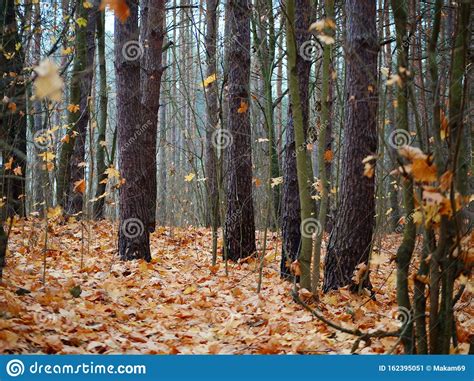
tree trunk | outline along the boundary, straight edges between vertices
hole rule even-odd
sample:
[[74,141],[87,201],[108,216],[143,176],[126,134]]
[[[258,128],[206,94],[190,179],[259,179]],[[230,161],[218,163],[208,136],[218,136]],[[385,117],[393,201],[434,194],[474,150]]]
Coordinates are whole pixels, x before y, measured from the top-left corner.
[[119,168],[121,176],[125,181],[120,190],[119,221],[119,236],[118,241],[120,258],[124,260],[129,260],[141,258],[150,261],[151,257],[149,242],[149,232],[144,226],[148,224],[149,212],[149,205],[145,202],[149,199],[145,194],[145,189],[151,188],[146,182],[150,181],[150,171],[154,172],[155,168],[146,168],[142,165],[143,147],[141,143],[145,134],[139,120],[137,121],[136,113],[140,108],[140,59],[143,52],[142,47],[138,41],[139,36],[138,23],[138,0],[128,0],[127,4],[130,8],[130,15],[124,23],[117,19],[115,21],[115,58],[117,93],[117,121],[119,156]]
[[286,8],[287,24],[286,32],[287,36],[288,62],[289,88],[292,118],[294,127],[296,160],[301,223],[300,228],[301,239],[299,261],[301,271],[300,284],[301,288],[311,289],[311,270],[312,242],[312,234],[316,232],[319,227],[318,222],[311,216],[313,209],[313,204],[310,193],[311,166],[306,147],[305,127],[307,127],[308,111],[308,91],[306,78],[309,73],[309,63],[304,64],[300,50],[303,43],[310,34],[305,34],[308,28],[301,25],[309,22],[309,3],[305,0],[288,0]]
[[144,130],[139,139],[142,144],[141,150],[143,151],[141,161],[141,165],[148,174],[148,179],[144,183],[145,197],[147,198],[146,205],[148,209],[148,217],[145,225],[149,232],[154,232],[156,225],[157,176],[156,172],[157,166],[156,160],[157,138],[157,128],[160,97],[161,79],[163,71],[162,62],[162,51],[165,34],[164,35],[165,0],[155,0],[149,4],[147,15],[147,19],[144,23],[145,33],[145,38],[143,43],[148,45],[143,58],[143,66],[141,82],[141,109],[143,110],[142,119],[142,127]]
[[[98,50],[99,72],[99,106],[100,116],[99,121],[96,151],[96,164],[97,168],[96,179],[96,191],[95,198],[98,200],[94,202],[93,213],[94,218],[101,219],[104,217],[105,197],[98,198],[106,192],[106,185],[104,181],[108,177],[104,173],[107,167],[106,160],[106,144],[105,146],[107,127],[108,105],[107,82],[107,73],[105,51],[105,13],[101,13],[97,18],[97,42]],[[107,161],[109,166],[113,163],[112,159],[109,157]]]
[[[408,70],[408,54],[409,44],[407,44],[407,5],[406,0],[400,1],[392,0],[392,8],[394,15],[397,39],[397,70],[402,80],[402,84],[397,88],[397,117],[396,124],[397,130],[405,131],[409,136],[408,107],[408,88],[406,71],[401,70],[401,68]],[[403,236],[403,240],[397,251],[397,301],[400,309],[411,314],[411,307],[408,282],[409,268],[415,246],[416,232],[416,227],[412,218],[406,220]],[[406,216],[412,215],[414,208],[413,181],[408,178],[403,180],[403,197]],[[402,341],[407,354],[414,353],[415,349],[413,338],[413,322],[410,321],[403,334]]]
[[[0,57],[0,73],[15,73],[15,75],[2,75],[0,79],[0,91],[3,101],[0,107],[0,142],[6,145],[1,149],[2,163],[7,163],[12,157],[13,161],[11,170],[6,170],[0,185],[1,196],[6,197],[6,204],[0,211],[3,216],[17,214],[21,216],[25,215],[25,182],[26,160],[26,131],[27,127],[26,106],[26,89],[23,70],[24,64],[24,52],[22,47],[18,50],[15,44],[22,44],[17,28],[16,8],[14,0],[5,0],[0,3],[0,30],[2,30],[2,43],[3,51]],[[21,172],[12,172],[18,167]],[[7,59],[7,55],[12,55],[12,59]]]
[[91,94],[94,66],[95,38],[96,18],[98,14],[97,6],[89,9],[84,8],[83,3],[78,3],[78,17],[87,20],[87,26],[77,25],[75,45],[75,54],[70,90],[70,97],[69,102],[71,107],[68,117],[69,130],[66,134],[62,147],[58,164],[57,183],[57,202],[64,207],[67,214],[76,214],[82,211],[83,195],[75,190],[75,184],[84,179],[84,167],[83,163],[85,159],[85,148],[89,118],[89,98]]
[[[130,15],[126,22],[115,21],[116,39],[115,57],[116,65],[118,133],[119,155],[119,164],[121,175],[126,181],[120,190],[120,211],[119,254],[122,259],[129,260],[141,258],[150,261],[151,257],[149,242],[149,235],[155,228],[156,198],[157,191],[156,176],[156,151],[157,119],[162,71],[162,56],[164,12],[164,2],[156,2],[150,7],[145,3],[143,18],[144,38],[148,45],[143,61],[142,88],[140,88],[140,60],[144,53],[144,46],[139,42],[138,17],[138,1],[129,0]],[[142,110],[142,115],[137,124],[136,110]]]
[[[218,185],[216,144],[217,140],[219,117],[218,90],[218,82],[215,80],[208,85],[205,91],[207,113],[206,114],[206,148],[205,161],[206,185],[208,204],[210,207],[210,216],[212,232],[212,257],[213,265],[215,265],[217,257],[217,231],[219,224],[219,192]],[[206,78],[213,76],[217,76],[216,53],[217,29],[218,21],[217,16],[218,0],[207,0],[206,7],[206,21],[207,27],[205,43],[207,68],[206,71]]]
[[300,202],[298,186],[297,169],[294,130],[291,110],[289,110],[288,121],[286,129],[286,140],[283,173],[282,208],[282,254],[280,267],[281,277],[291,279],[290,267],[291,263],[297,259],[300,247],[301,235],[300,226],[301,222],[300,207]]
[[[331,107],[330,96],[331,71],[332,49],[332,45],[325,45],[323,53],[322,83],[321,98],[321,116],[320,120],[321,126],[318,138],[318,157],[319,177],[321,185],[321,197],[318,218],[320,225],[320,229],[316,234],[316,238],[314,243],[313,258],[312,289],[313,294],[318,296],[318,291],[320,275],[320,269],[321,247],[326,224],[327,215],[329,200],[329,187],[327,165],[331,159],[327,157],[326,153],[328,149],[328,140],[327,135],[328,131],[327,127],[330,120]],[[326,17],[334,22],[334,0],[325,0],[325,5]],[[331,148],[329,139],[329,150]]]
[[250,60],[250,11],[247,1],[239,0],[230,0],[227,4],[226,24],[233,41],[229,44],[227,53],[228,89],[228,129],[231,139],[231,143],[227,148],[226,156],[227,164],[226,176],[227,180],[226,192],[227,206],[224,229],[227,258],[235,261],[253,254],[256,250],[254,212],[252,192],[252,167],[251,136],[249,98]]
[[[376,2],[371,0],[349,0],[345,2],[346,22],[346,63],[345,128],[343,149],[342,180],[339,196],[340,200],[335,225],[330,237],[325,263],[324,292],[349,285],[356,286],[352,278],[356,267],[363,262],[367,265],[375,219],[374,178],[364,177],[362,160],[367,156],[375,154],[377,147],[376,115],[377,111],[377,59],[378,45],[376,29]],[[368,276],[363,283],[369,285]]]

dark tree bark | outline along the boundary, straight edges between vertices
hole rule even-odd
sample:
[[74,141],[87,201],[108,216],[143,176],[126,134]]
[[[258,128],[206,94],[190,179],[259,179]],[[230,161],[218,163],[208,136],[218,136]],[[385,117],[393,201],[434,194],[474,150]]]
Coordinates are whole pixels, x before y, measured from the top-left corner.
[[[12,168],[3,173],[4,178],[0,183],[0,195],[6,198],[6,204],[0,211],[3,217],[15,214],[24,215],[25,211],[25,197],[21,196],[25,194],[26,143],[26,129],[27,125],[26,114],[26,94],[25,77],[23,72],[24,62],[24,52],[22,46],[18,51],[15,44],[22,42],[17,28],[17,20],[14,0],[5,0],[0,3],[0,26],[2,45],[3,49],[0,58],[0,93],[3,101],[0,107],[0,143],[2,143],[1,152],[3,164],[8,162],[10,158],[14,158]],[[21,174],[13,172],[13,168],[21,167]],[[16,75],[6,75],[6,73],[15,73]],[[7,55],[12,55],[11,59],[7,59]]]
[[149,213],[144,190],[151,187],[144,184],[150,180],[149,173],[142,165],[143,148],[140,143],[144,133],[136,113],[140,108],[140,62],[141,52],[139,43],[138,14],[138,0],[128,0],[127,4],[130,8],[130,15],[124,23],[117,19],[115,21],[115,60],[117,91],[117,121],[119,156],[119,167],[121,176],[126,180],[120,190],[119,218],[120,222],[119,235],[119,254],[122,260],[129,260],[142,258],[150,262],[151,256],[149,242],[149,233],[145,226],[148,222]]
[[[286,141],[283,173],[282,212],[281,211],[283,244],[282,247],[282,255],[280,267],[282,277],[290,278],[291,276],[287,265],[297,259],[299,253],[301,242],[301,233],[300,229],[301,221],[300,200],[297,173],[297,164],[296,155],[295,136],[291,105],[288,112],[288,122],[286,130]],[[309,112],[309,78],[311,65],[311,61],[299,54],[296,58],[296,68],[299,81],[301,109],[303,116],[303,127],[305,135],[307,137]],[[308,30],[310,23],[311,8],[309,0],[297,0],[295,3],[295,26],[296,48],[298,53],[302,44],[309,40],[310,36]]]
[[[367,263],[374,224],[375,207],[374,190],[374,178],[364,177],[362,160],[367,156],[375,153],[377,144],[376,116],[377,108],[377,56],[378,48],[376,28],[376,2],[372,0],[347,0],[345,4],[347,37],[345,49],[346,59],[345,129],[343,149],[342,180],[339,205],[334,228],[331,234],[325,261],[324,292],[354,284],[352,279],[356,266],[361,263]],[[366,277],[366,284],[370,283]]]
[[224,229],[227,258],[235,261],[253,254],[256,250],[255,241],[255,232],[254,211],[252,193],[252,169],[251,136],[249,98],[250,60],[250,15],[249,2],[242,0],[229,0],[227,6],[226,23],[232,40],[229,44],[227,54],[228,92],[228,129],[233,140],[227,149],[226,156],[227,163],[226,177],[227,183],[226,190],[227,206]]
[[[143,18],[144,38],[147,42],[148,48],[144,53],[144,46],[139,42],[138,13],[138,0],[129,0],[130,15],[124,23],[118,20],[115,21],[116,40],[115,55],[117,90],[117,104],[119,163],[121,175],[125,180],[125,184],[120,188],[120,206],[119,253],[122,260],[143,259],[151,261],[149,235],[155,228],[156,196],[157,189],[156,178],[156,140],[160,90],[162,71],[162,54],[164,11],[164,1],[155,2],[149,8],[147,2],[143,8]],[[143,62],[143,72],[140,73],[140,58]],[[142,113],[137,119],[137,112]],[[140,77],[142,81],[142,89],[140,85]]]
[[144,131],[139,138],[142,151],[142,167],[147,172],[148,179],[144,183],[145,196],[147,200],[146,205],[148,209],[148,215],[146,223],[146,227],[149,232],[154,232],[156,225],[157,176],[156,172],[157,166],[156,158],[157,144],[157,134],[158,114],[160,102],[161,77],[163,72],[162,61],[162,51],[164,38],[165,0],[159,0],[149,1],[145,0],[145,19],[143,25],[144,38],[142,42],[143,46],[147,46],[142,62],[143,69],[141,73],[141,93],[142,127]]
[[301,224],[300,205],[298,186],[295,143],[293,121],[290,112],[286,132],[286,140],[283,173],[282,211],[282,236],[283,240],[282,247],[282,254],[280,267],[281,277],[291,279],[291,275],[289,266],[293,261],[297,259],[298,255],[301,237],[300,224]]

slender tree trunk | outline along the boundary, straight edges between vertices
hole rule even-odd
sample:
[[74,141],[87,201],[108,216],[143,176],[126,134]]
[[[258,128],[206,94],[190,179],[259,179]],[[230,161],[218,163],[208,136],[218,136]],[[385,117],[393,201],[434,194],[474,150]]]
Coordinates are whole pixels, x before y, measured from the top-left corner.
[[[331,68],[332,52],[332,45],[325,45],[323,53],[322,85],[321,96],[321,117],[320,119],[321,127],[318,138],[318,157],[319,177],[321,185],[321,195],[318,219],[320,224],[320,228],[316,235],[314,244],[313,257],[312,291],[314,295],[318,296],[318,292],[320,273],[321,246],[326,224],[329,199],[329,188],[327,168],[328,157],[326,153],[328,148],[327,132],[327,126],[330,120],[331,107],[330,98]],[[334,0],[325,0],[325,5],[326,17],[334,22]]]
[[250,60],[250,11],[247,0],[229,0],[227,7],[226,22],[229,26],[229,35],[234,39],[228,47],[227,55],[228,85],[228,100],[229,106],[227,123],[232,140],[226,151],[227,169],[226,173],[227,181],[226,191],[227,207],[224,227],[225,243],[227,250],[227,258],[235,261],[253,254],[256,250],[254,212],[252,192],[252,163],[250,113],[249,102]]
[[[435,142],[435,149],[437,153],[435,159],[439,171],[443,164],[441,152],[441,139],[439,134],[440,128],[440,95],[437,57],[436,52],[440,33],[441,23],[441,16],[443,0],[436,0],[434,11],[434,16],[430,39],[427,47],[428,53],[429,68],[431,79],[432,113],[432,130]],[[440,352],[439,343],[439,303],[440,281],[440,263],[438,255],[439,251],[435,250],[429,263],[430,269],[430,295],[429,334],[429,353],[435,354]]]
[[[167,201],[168,203],[167,191],[168,183],[167,185],[168,178],[167,174],[169,169],[169,164],[167,161],[167,146],[166,135],[168,123],[167,122],[167,109],[169,102],[168,98],[164,99],[165,92],[165,88],[162,84],[161,89],[161,93],[160,100],[161,104],[159,110],[160,113],[159,118],[160,140],[159,145],[159,158],[160,164],[158,188],[158,220],[162,226],[165,226],[168,220],[167,215]],[[168,52],[164,52],[163,59],[163,67],[166,68],[168,60]],[[167,76],[166,69],[162,76]],[[166,83],[166,78],[162,78],[163,82]],[[167,92],[169,98],[169,91],[168,93]]]
[[85,149],[90,110],[89,105],[92,85],[94,66],[96,17],[98,17],[98,7],[85,8],[83,3],[78,3],[78,17],[87,20],[87,25],[77,25],[75,48],[75,55],[71,84],[69,117],[68,115],[69,130],[64,138],[58,165],[57,182],[57,203],[63,205],[68,214],[76,214],[82,211],[83,194],[75,189],[77,182],[85,180],[84,162],[85,158]]
[[[342,182],[339,194],[340,199],[335,224],[331,234],[325,260],[324,292],[351,284],[353,290],[355,285],[353,279],[354,271],[359,264],[367,264],[368,260],[375,220],[374,177],[364,177],[362,160],[367,156],[375,154],[377,147],[377,60],[378,46],[376,28],[376,2],[371,0],[349,0],[345,2],[346,22],[346,76],[345,131],[343,147]],[[367,286],[371,285],[367,275],[363,283]]]
[[304,59],[299,53],[302,43],[306,40],[301,32],[297,34],[296,31],[307,31],[307,28],[301,28],[301,23],[308,20],[309,3],[304,0],[288,0],[286,7],[287,26],[286,28],[287,40],[288,62],[289,90],[294,131],[298,187],[300,204],[300,214],[301,222],[300,226],[301,240],[299,258],[301,276],[300,283],[301,288],[311,289],[311,267],[312,245],[312,234],[318,229],[318,223],[311,216],[313,209],[313,204],[310,193],[311,167],[306,147],[305,134],[305,128],[308,116],[307,108],[308,104],[306,75],[300,76],[301,72],[309,71],[309,67],[297,63]]
[[[397,96],[397,116],[396,125],[397,129],[405,131],[407,135],[409,134],[408,111],[408,86],[407,82],[408,58],[407,29],[409,25],[407,21],[407,0],[399,1],[392,0],[392,8],[394,15],[397,39],[397,70],[402,80],[401,86],[399,86]],[[400,309],[411,314],[411,307],[408,283],[409,267],[412,257],[415,244],[416,234],[416,227],[412,218],[407,218],[403,235],[403,240],[397,252],[397,301]],[[403,197],[406,216],[411,215],[414,209],[413,182],[410,178],[402,179],[403,183]],[[413,338],[413,322],[410,321],[403,335],[402,340],[406,353],[410,354],[415,352],[415,344]]]
[[93,211],[94,218],[100,219],[104,217],[105,201],[105,197],[98,198],[106,192],[106,186],[105,181],[107,177],[104,172],[109,164],[110,166],[113,162],[109,156],[106,165],[106,156],[107,152],[106,145],[107,120],[108,114],[107,73],[105,51],[105,13],[101,13],[97,18],[97,39],[99,70],[99,108],[100,114],[98,130],[96,154],[96,164],[97,168],[96,179],[96,193],[95,197],[100,199],[94,202]]
[[[216,150],[218,141],[219,115],[218,92],[218,82],[215,80],[208,85],[205,91],[207,112],[206,117],[207,122],[206,129],[206,157],[205,165],[206,175],[206,186],[208,201],[210,208],[210,216],[212,232],[212,257],[213,265],[215,265],[217,257],[217,232],[219,224],[219,195],[217,169],[217,155]],[[218,0],[207,0],[206,7],[206,19],[207,27],[205,43],[206,43],[206,58],[207,62],[206,77],[217,76],[216,51],[217,31],[218,21],[217,16]]]

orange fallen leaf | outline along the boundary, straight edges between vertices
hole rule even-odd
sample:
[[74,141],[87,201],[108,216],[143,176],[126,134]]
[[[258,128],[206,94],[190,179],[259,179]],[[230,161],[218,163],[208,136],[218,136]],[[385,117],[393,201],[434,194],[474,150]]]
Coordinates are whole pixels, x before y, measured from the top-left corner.
[[82,179],[75,182],[74,183],[74,191],[78,193],[84,194],[86,187],[85,179]]
[[237,111],[239,113],[243,113],[247,112],[249,106],[247,105],[249,104],[243,101],[241,101],[240,106]]

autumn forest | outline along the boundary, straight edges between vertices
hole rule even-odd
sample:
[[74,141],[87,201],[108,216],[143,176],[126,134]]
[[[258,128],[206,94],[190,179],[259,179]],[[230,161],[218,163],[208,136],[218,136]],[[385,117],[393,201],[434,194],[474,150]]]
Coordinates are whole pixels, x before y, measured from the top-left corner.
[[0,352],[6,354],[447,354],[474,354],[474,285],[471,278],[474,261],[474,137],[473,4],[467,0],[0,0]]

